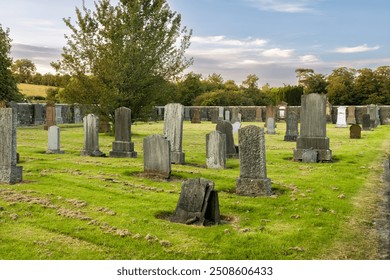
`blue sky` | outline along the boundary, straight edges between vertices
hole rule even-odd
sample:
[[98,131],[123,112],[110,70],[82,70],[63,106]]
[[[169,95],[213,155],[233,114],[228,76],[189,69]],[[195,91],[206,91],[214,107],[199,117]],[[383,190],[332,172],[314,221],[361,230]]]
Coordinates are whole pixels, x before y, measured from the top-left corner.
[[[182,24],[193,30],[192,44],[186,55],[194,57],[194,64],[189,70],[202,74],[204,78],[213,73],[222,74],[225,80],[231,79],[240,84],[248,74],[255,74],[260,77],[259,85],[268,83],[272,86],[279,86],[285,84],[296,84],[295,68],[313,68],[317,73],[328,74],[337,67],[350,67],[358,69],[366,67],[373,68],[384,65],[390,65],[390,1],[384,0],[254,0],[168,0],[171,8],[182,15]],[[75,16],[74,7],[81,6],[82,0],[64,0],[60,1],[40,0],[15,0],[0,2],[0,23],[3,27],[9,27],[11,31],[10,35],[13,40],[13,58],[29,58],[35,62],[40,73],[52,71],[49,65],[50,61],[56,60],[60,57],[61,49],[65,42],[64,35],[68,31],[61,18]],[[86,0],[87,7],[92,7],[93,0]]]

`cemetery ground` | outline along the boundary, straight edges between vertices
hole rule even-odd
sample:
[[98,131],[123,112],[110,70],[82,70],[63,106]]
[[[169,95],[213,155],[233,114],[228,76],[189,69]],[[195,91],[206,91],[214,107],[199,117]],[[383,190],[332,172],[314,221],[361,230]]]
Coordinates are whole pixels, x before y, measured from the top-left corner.
[[[300,259],[379,259],[378,221],[380,217],[380,207],[385,192],[382,178],[384,162],[390,150],[390,126],[380,126],[372,131],[362,131],[362,139],[349,139],[349,129],[328,124],[327,131],[333,155],[333,162],[313,164],[292,161],[295,142],[284,142],[285,123],[278,123],[275,135],[266,135],[267,178],[271,178],[273,197],[244,197],[235,195],[236,179],[239,175],[239,159],[227,159],[227,170],[206,169],[205,135],[215,129],[215,125],[208,122],[198,124],[184,123],[183,148],[186,158],[186,165],[172,165],[172,175],[170,181],[146,177],[143,173],[143,160],[142,141],[147,135],[163,133],[163,122],[153,123],[137,123],[132,126],[132,139],[139,157],[124,159],[112,158],[80,157],[80,151],[83,147],[83,125],[61,125],[61,148],[66,154],[45,154],[47,147],[47,133],[42,126],[18,128],[18,151],[23,172],[23,183],[12,185],[0,185],[0,259],[203,259]],[[172,223],[168,220],[176,208],[183,180],[198,177],[213,180],[218,191],[222,224],[203,227]],[[113,135],[99,134],[100,150],[108,154],[112,147]],[[265,123],[243,123],[243,127],[252,124],[263,127]]]

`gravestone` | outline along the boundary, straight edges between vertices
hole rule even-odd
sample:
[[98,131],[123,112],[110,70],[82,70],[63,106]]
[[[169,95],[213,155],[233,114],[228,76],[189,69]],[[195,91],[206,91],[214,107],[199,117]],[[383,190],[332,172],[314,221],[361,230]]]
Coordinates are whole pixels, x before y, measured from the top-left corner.
[[11,108],[1,108],[0,111],[0,183],[14,184],[22,181],[22,173],[23,169],[21,166],[17,166],[17,131],[16,133],[17,125],[17,113],[15,109]]
[[176,103],[170,103],[165,106],[164,123],[164,133],[165,137],[169,140],[171,147],[171,163],[178,164],[185,164],[185,155],[182,151],[183,126],[184,116],[184,106],[180,104]]
[[379,107],[376,105],[372,104],[367,106],[367,114],[371,115],[370,116],[371,126],[371,128],[376,128],[380,123],[379,111]]
[[34,116],[33,114],[34,121],[34,125],[40,125],[44,124],[45,121],[44,116],[44,109],[43,104],[35,104],[33,105],[34,109]]
[[226,167],[226,135],[218,131],[214,131],[206,135],[206,164],[207,168],[214,169],[225,169]]
[[55,112],[56,120],[56,124],[60,124],[64,123],[62,116],[62,106],[60,105],[55,105]]
[[293,142],[294,142],[297,140],[298,134],[298,117],[296,113],[295,112],[288,109],[287,111],[286,126],[286,133],[284,137],[284,141]]
[[79,106],[77,105],[75,105],[74,108],[74,123],[77,124],[82,122],[81,114],[81,110]]
[[60,149],[60,128],[57,126],[50,126],[48,129],[48,148],[46,152],[48,154],[62,154],[65,152],[61,150]]
[[190,179],[183,182],[179,199],[174,215],[171,218],[171,222],[187,224],[199,225],[220,224],[220,214],[219,207],[218,192],[214,190],[214,183],[213,181],[200,178]]
[[326,101],[326,119],[327,123],[332,123],[332,104],[328,101]]
[[238,158],[237,148],[236,147],[234,141],[233,131],[233,127],[231,123],[228,121],[220,121],[216,126],[216,130],[226,135],[226,152],[227,158]]
[[134,144],[131,140],[131,110],[125,107],[121,107],[115,110],[115,140],[112,144],[112,151],[109,152],[110,157],[119,158],[136,158],[138,153],[134,151]]
[[49,127],[53,125],[56,125],[56,110],[54,105],[50,103],[49,102],[46,106],[46,117],[45,121],[44,130],[48,130]]
[[233,107],[232,109],[231,122],[233,123],[237,122],[241,122],[241,120],[239,112],[239,108],[237,107]]
[[362,128],[357,124],[353,124],[352,126],[351,124],[350,131],[350,139],[361,139],[361,132]]
[[226,110],[225,113],[225,121],[229,121],[230,123],[230,111]]
[[368,114],[364,114],[363,117],[362,124],[362,128],[364,131],[368,131],[371,130],[371,126],[370,115]]
[[268,118],[274,118],[275,120],[276,113],[275,115],[275,110],[273,105],[268,105],[266,108],[266,118],[265,127],[267,126],[267,122]]
[[347,124],[356,124],[356,115],[355,117],[356,107],[354,106],[348,106],[347,111]]
[[201,123],[201,113],[199,108],[195,108],[192,110],[192,114],[191,123]]
[[343,106],[339,106],[337,110],[337,118],[336,127],[339,128],[345,128],[347,127],[346,116],[346,108],[348,107]]
[[214,124],[218,123],[218,115],[219,113],[217,108],[210,108],[209,111],[210,121]]
[[267,134],[276,134],[275,127],[275,119],[271,117],[270,117],[268,118],[267,119]]
[[252,125],[239,129],[239,143],[240,151],[239,155],[240,163],[240,176],[236,181],[236,194],[246,196],[267,196],[271,195],[271,180],[267,178],[266,165],[266,157],[265,144],[264,129]]
[[99,119],[93,114],[89,114],[83,118],[84,130],[84,145],[83,149],[80,154],[82,156],[86,156],[103,157],[106,155],[100,151],[99,148],[99,140],[98,142],[99,137],[98,133],[99,123]]
[[264,121],[262,119],[262,109],[260,107],[256,107],[256,116],[255,118],[256,122],[260,122]]
[[188,120],[187,121],[191,120],[191,112],[192,110],[190,108],[186,107],[184,109],[184,120]]
[[316,150],[318,153],[318,161],[332,161],[332,152],[329,148],[330,139],[326,137],[326,96],[315,93],[304,95],[301,98],[301,112],[300,118],[301,122],[300,129],[300,134],[297,140],[296,148],[294,151],[294,161],[302,161],[303,151],[310,149]]
[[168,140],[164,136],[160,135],[151,135],[143,139],[144,163],[144,172],[150,175],[167,179],[169,179],[171,174],[171,146]]
[[224,107],[219,107],[218,110],[218,121],[220,121],[224,120]]

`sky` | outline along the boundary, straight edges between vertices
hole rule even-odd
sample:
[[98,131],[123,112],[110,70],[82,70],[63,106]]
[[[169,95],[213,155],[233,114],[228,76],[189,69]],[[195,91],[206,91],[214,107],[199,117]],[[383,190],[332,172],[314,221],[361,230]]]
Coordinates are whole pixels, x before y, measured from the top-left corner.
[[[297,84],[295,68],[311,68],[317,73],[327,75],[340,66],[358,69],[390,65],[390,0],[216,0],[166,0],[171,8],[182,15],[182,25],[192,30],[191,46],[185,54],[194,59],[194,64],[187,70],[200,74],[205,78],[214,73],[221,74],[224,80],[234,80],[238,85],[250,74],[258,75],[260,87],[267,83],[272,86],[293,85]],[[12,41],[11,54],[14,60],[24,58],[31,59],[36,65],[39,73],[54,72],[49,63],[61,58],[62,48],[66,42],[64,37],[69,31],[62,19],[70,17],[75,19],[75,7],[81,7],[83,0],[14,0],[10,1],[0,0],[0,23],[3,28],[9,28]],[[86,6],[92,8],[94,0],[85,0]]]

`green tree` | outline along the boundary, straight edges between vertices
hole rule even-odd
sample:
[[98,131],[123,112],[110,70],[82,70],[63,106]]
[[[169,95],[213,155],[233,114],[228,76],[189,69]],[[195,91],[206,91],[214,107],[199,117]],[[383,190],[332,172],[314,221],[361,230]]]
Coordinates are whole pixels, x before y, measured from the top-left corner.
[[362,104],[381,103],[377,97],[378,89],[378,85],[375,74],[373,70],[369,68],[365,68],[357,70],[357,76],[354,82],[354,96],[357,104]]
[[344,67],[334,69],[327,79],[328,84],[326,88],[327,90],[327,95],[330,103],[340,105],[359,105],[361,101],[357,99],[354,93],[354,82],[356,74],[356,70]]
[[184,54],[190,43],[191,32],[181,27],[181,15],[170,10],[166,0],[119,0],[116,5],[111,5],[110,0],[100,0],[95,3],[94,11],[88,10],[83,3],[82,9],[76,8],[76,22],[73,24],[70,18],[64,20],[72,35],[66,36],[67,44],[63,49],[62,60],[52,65],[58,70],[73,75],[63,94],[66,101],[94,105],[98,113],[113,117],[115,108],[122,106],[131,107],[134,118],[141,117],[155,105],[162,100],[161,93],[166,92],[163,88],[167,86],[167,81],[173,81],[185,69],[192,63],[192,59],[187,59]]
[[36,72],[36,67],[34,63],[31,60],[27,59],[18,59],[13,63],[12,68],[11,68],[16,78],[19,83],[31,83]]
[[18,90],[15,78],[12,74],[11,70],[12,62],[12,58],[10,57],[11,41],[9,34],[9,29],[3,30],[1,23],[0,26],[0,101],[6,101],[4,102],[15,101],[20,101],[22,97]]
[[327,85],[326,76],[322,74],[316,74],[313,69],[299,68],[295,70],[298,80],[298,85],[299,85],[303,86],[305,94],[314,93],[326,94],[326,87]]
[[285,85],[282,87],[278,88],[277,97],[278,95],[277,102],[278,103],[282,101],[283,101],[287,102],[289,106],[300,106],[301,104],[301,97],[303,94],[303,86],[297,86]]
[[205,86],[203,81],[202,80],[202,75],[200,74],[196,74],[193,72],[189,72],[191,73],[186,74],[184,78],[177,83],[177,94],[176,101],[179,102],[184,105],[188,106],[192,105],[196,97],[200,95],[205,92]]

